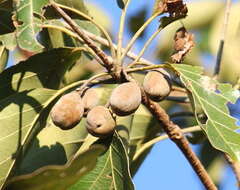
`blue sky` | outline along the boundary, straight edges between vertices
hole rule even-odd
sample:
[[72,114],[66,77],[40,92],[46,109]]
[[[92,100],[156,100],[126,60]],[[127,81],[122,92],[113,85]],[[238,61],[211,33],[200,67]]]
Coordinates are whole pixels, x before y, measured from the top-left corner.
[[[165,140],[155,145],[151,152],[134,178],[134,182],[137,190],[161,190],[159,189],[168,190],[182,189],[187,190],[200,190],[204,189],[198,178],[195,174],[191,167],[182,154],[177,148],[174,143],[169,140]],[[118,24],[120,16],[120,9],[117,7],[116,0],[107,0],[103,1],[97,0],[88,0],[88,2],[94,2],[100,6],[111,16],[113,25],[113,35],[116,36],[118,29]],[[221,186],[221,190],[233,190],[237,189],[235,178],[230,168],[226,167],[224,175]],[[145,6],[149,7],[149,11],[154,4],[154,0],[148,0],[144,1],[136,0],[132,0],[132,2],[130,5],[128,14],[130,15],[134,13],[134,11],[139,10]],[[147,32],[150,36],[150,34],[154,29],[157,25],[157,20],[148,28]],[[147,56],[148,52],[150,52],[156,46],[156,40],[147,52],[145,57],[151,60],[151,56]],[[142,44],[142,40],[136,44],[135,50],[139,50]],[[125,36],[125,43],[129,38],[128,31],[126,31]],[[193,148],[196,152],[198,150],[198,146],[193,146]],[[150,12],[147,14],[150,15]]]

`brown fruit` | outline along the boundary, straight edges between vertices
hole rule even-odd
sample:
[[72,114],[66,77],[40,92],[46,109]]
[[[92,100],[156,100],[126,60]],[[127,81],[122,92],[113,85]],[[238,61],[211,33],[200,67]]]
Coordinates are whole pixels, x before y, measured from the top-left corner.
[[114,89],[110,97],[110,105],[113,112],[119,116],[126,116],[131,114],[135,112],[141,103],[141,91],[137,84],[134,82],[128,82],[120,85]]
[[98,94],[95,89],[91,88],[87,90],[84,94],[82,98],[82,99],[84,106],[84,112],[87,113],[89,111],[98,104],[99,100]]
[[104,138],[112,134],[113,134],[115,125],[116,125],[115,121],[109,109],[103,106],[96,106],[89,111],[87,115],[87,125],[86,125],[88,132],[94,136],[102,138]]
[[152,71],[148,72],[144,79],[143,86],[143,88],[146,93],[151,99],[155,101],[159,101],[163,99],[168,96],[171,91],[171,85],[169,76],[164,73],[157,70]]
[[52,120],[54,124],[64,130],[67,130],[72,128],[76,126],[80,121],[82,117],[84,112],[84,108],[82,100],[80,96],[77,92],[71,92],[61,97],[58,101],[54,106],[51,111],[50,115]]

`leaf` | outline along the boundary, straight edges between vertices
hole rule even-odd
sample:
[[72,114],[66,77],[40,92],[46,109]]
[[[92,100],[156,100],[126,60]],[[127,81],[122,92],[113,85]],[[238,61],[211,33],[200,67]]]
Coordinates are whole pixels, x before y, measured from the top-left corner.
[[15,190],[65,190],[82,176],[94,168],[96,164],[98,156],[105,150],[104,146],[96,144],[98,145],[93,145],[87,150],[81,153],[76,156],[64,166],[47,166],[40,169],[32,173],[27,175],[23,175],[12,179],[7,189]]
[[13,32],[15,28],[14,28],[12,20],[13,11],[12,2],[13,4],[12,0],[2,0],[0,3],[0,35]]
[[97,190],[112,190],[110,189],[119,190],[133,190],[134,186],[131,179],[129,171],[129,166],[127,154],[122,141],[116,133],[113,137],[112,143],[108,151],[103,155],[99,157],[98,162],[95,168],[90,172],[86,175],[81,178],[76,184],[72,186],[69,190],[79,190],[77,189],[86,190],[92,189]]
[[7,69],[0,74],[0,99],[5,98],[15,93],[35,88],[43,88],[58,89],[61,84],[61,82],[63,75],[70,66],[78,59],[81,54],[81,49],[60,48],[62,49],[56,49],[46,52],[38,54],[31,56],[28,60],[20,62],[20,63]]
[[16,37],[15,39],[15,34],[13,31],[12,33],[8,33],[3,35],[0,35],[0,40],[5,47],[9,50],[14,50],[16,48],[17,44]]
[[[182,64],[177,65],[175,64],[170,65],[179,73],[181,80],[185,85],[188,90],[190,91],[193,98],[194,108],[195,114],[198,120],[199,125],[201,126],[206,133],[208,138],[210,142],[215,148],[227,153],[235,160],[240,160],[240,134],[234,131],[239,128],[236,124],[236,119],[230,116],[228,108],[226,104],[229,102],[234,103],[239,97],[239,91],[232,88],[231,85],[227,84],[218,83],[218,82],[206,76],[202,76],[202,70],[200,67],[196,67]],[[200,117],[202,113],[206,115],[207,119],[203,122]]]
[[54,125],[50,117],[48,117],[46,125],[37,135],[32,141],[26,154],[18,167],[17,166],[18,170],[14,173],[17,175],[27,174],[35,171],[35,170],[48,165],[62,165],[69,161],[78,150],[84,141],[84,140],[88,133],[85,127],[86,122],[84,118],[77,126],[70,130],[65,131]]
[[43,7],[47,5],[49,2],[49,0],[40,0],[36,1],[30,0],[20,0],[22,1],[17,1],[16,6],[16,36],[19,47],[25,50],[32,52],[38,52],[42,51],[43,47],[37,40],[36,38],[41,29],[39,25],[42,23],[41,18],[43,18]]
[[1,45],[0,46],[0,73],[4,70],[7,64],[8,58],[8,50],[6,50],[5,46]]
[[42,112],[49,102],[48,101],[56,92],[55,90],[43,89],[37,89],[33,90],[26,90],[8,97],[0,101],[0,121],[1,125],[0,144],[0,190],[6,178],[9,174],[13,166],[15,161],[21,154],[20,154],[23,147],[29,139],[28,139],[33,132],[42,128],[45,124],[44,119],[40,117],[40,113]]
[[[147,9],[146,7],[142,9],[129,17],[128,26],[128,27],[130,31],[132,37],[145,22],[147,14]],[[145,30],[144,30],[139,37],[142,38],[145,36],[146,32]]]
[[194,44],[194,35],[191,33],[187,31],[185,27],[180,27],[176,32],[174,38],[174,52],[171,57],[173,63],[181,63],[188,52],[193,48]]
[[71,0],[55,0],[55,2],[56,2],[63,5],[73,8],[74,8],[86,14],[88,14],[88,11],[85,5],[83,0],[77,0],[79,1]]
[[[78,26],[87,31],[96,35],[100,36],[101,34],[101,33],[97,27],[90,21],[75,19],[73,19]],[[43,24],[50,26],[50,28],[57,29],[57,31],[59,27],[65,28],[65,24],[61,21],[56,19],[52,19],[44,22]],[[65,39],[65,46],[75,46],[80,47],[78,46],[83,46],[83,44],[73,38],[72,37],[72,41],[76,42],[73,44],[72,42],[71,44],[66,42],[67,40]],[[69,39],[68,40],[69,42]]]
[[[140,105],[140,106],[134,115],[131,127],[130,138],[130,159],[132,160],[131,165],[131,171],[132,175],[135,175],[137,171],[141,164],[144,160],[151,149],[152,148],[150,148],[146,150],[141,154],[138,157],[134,158],[134,157],[138,152],[138,151],[142,146],[142,144],[155,137],[158,132],[159,132],[161,128],[160,128],[158,124],[156,127],[156,121],[153,117],[151,113],[142,105]],[[135,158],[134,159],[134,160],[131,159]]]
[[129,1],[127,0],[117,0],[117,5],[118,3],[119,8],[123,9],[127,3]]
[[[68,7],[71,8],[77,9],[77,10],[82,12],[86,14],[88,14],[88,9],[87,9],[83,0],[53,0],[57,3]],[[47,20],[56,19],[57,19],[61,18],[59,14],[50,6],[46,7],[46,10],[44,14],[45,18],[47,18]],[[73,13],[69,11],[66,11],[69,16],[73,19],[81,19],[85,20],[83,17]]]

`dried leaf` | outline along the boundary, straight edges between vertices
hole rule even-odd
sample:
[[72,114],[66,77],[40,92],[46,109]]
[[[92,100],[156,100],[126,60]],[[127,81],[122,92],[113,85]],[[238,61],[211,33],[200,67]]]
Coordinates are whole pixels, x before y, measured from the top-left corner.
[[154,13],[159,12],[159,14],[165,13],[169,13],[170,17],[177,17],[186,16],[186,15],[188,11],[186,4],[184,4],[182,0],[157,0],[155,3],[154,9]]
[[176,32],[174,39],[174,52],[172,56],[171,57],[173,62],[176,63],[180,63],[182,62],[185,55],[191,50],[194,45],[194,35],[186,31],[185,27],[180,27]]

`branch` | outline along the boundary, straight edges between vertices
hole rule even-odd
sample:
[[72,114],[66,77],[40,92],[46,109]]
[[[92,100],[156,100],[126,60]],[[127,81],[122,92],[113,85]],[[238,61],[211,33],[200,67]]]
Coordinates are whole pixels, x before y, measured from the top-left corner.
[[139,54],[135,59],[128,67],[130,67],[134,65],[138,62],[139,62],[140,58],[142,57],[146,50],[154,39],[155,39],[157,35],[161,32],[162,28],[159,28],[158,30],[154,32],[144,45],[142,49]]
[[[155,138],[143,144],[142,144],[141,148],[137,151],[133,158],[133,161],[137,159],[138,159],[138,158],[144,151],[148,149],[155,144],[161,141],[169,138],[169,136],[165,134],[166,135],[162,135]],[[193,126],[195,127],[190,127],[183,129],[182,128],[182,132],[183,134],[192,132],[201,131],[202,129],[198,126]]]
[[240,187],[240,163],[232,160],[227,154],[224,154],[224,156],[226,160],[231,167],[235,175],[239,189]]
[[84,42],[87,46],[91,48],[97,56],[101,59],[109,73],[112,73],[113,64],[108,57],[108,55],[103,52],[100,48],[96,46],[92,40],[87,36],[83,30],[79,28],[77,24],[59,7],[56,3],[52,1],[51,4],[55,9],[69,25],[78,35]]
[[220,41],[217,54],[217,58],[215,67],[214,72],[214,76],[216,79],[220,71],[221,61],[222,61],[222,57],[224,46],[226,34],[229,18],[231,6],[231,0],[226,0],[226,5],[224,18],[223,29],[220,39]]
[[217,190],[217,188],[211,179],[196,155],[192,150],[187,139],[184,136],[182,132],[180,127],[172,122],[166,112],[160,106],[160,105],[150,100],[142,90],[142,102],[152,114],[159,122],[169,137],[179,148],[185,156],[198,176],[205,187],[206,189],[211,190]]
[[56,3],[59,7],[73,12],[78,15],[79,15],[88,20],[96,26],[102,33],[106,38],[106,39],[110,45],[109,45],[112,57],[115,57],[115,49],[113,47],[113,43],[111,38],[107,31],[99,24],[91,17],[84,13],[78,10],[71,7],[66,6],[61,4]]

